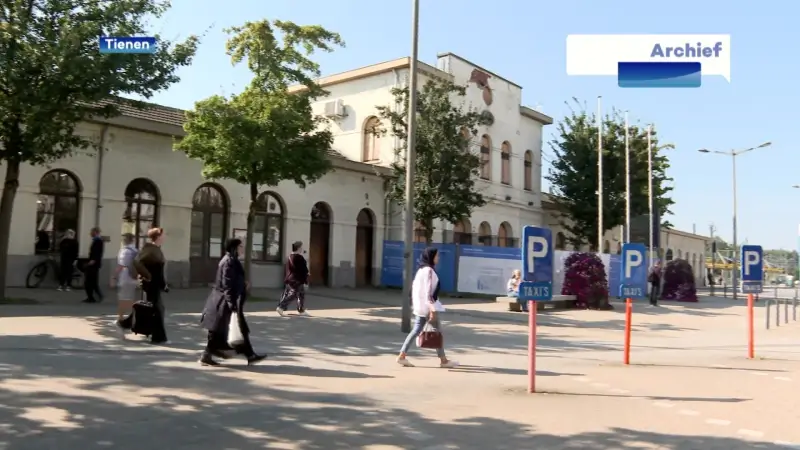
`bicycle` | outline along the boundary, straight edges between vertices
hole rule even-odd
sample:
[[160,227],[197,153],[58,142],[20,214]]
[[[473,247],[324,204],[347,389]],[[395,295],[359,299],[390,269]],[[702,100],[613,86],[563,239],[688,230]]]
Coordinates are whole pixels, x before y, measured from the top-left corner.
[[[45,260],[41,261],[33,266],[27,275],[26,280],[26,288],[38,288],[43,282],[48,275],[48,273],[52,271],[56,284],[60,286],[60,264],[55,255],[49,254]],[[73,274],[70,283],[70,287],[76,289],[82,289],[84,285],[84,279],[83,272],[78,267],[78,259],[73,264]]]

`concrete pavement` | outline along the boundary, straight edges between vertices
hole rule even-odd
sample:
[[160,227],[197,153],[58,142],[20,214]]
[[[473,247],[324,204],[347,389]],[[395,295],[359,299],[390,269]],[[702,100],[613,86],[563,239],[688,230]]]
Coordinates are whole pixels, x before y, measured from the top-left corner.
[[[316,290],[308,294],[312,317],[276,317],[272,302],[252,302],[249,317],[255,346],[271,355],[263,365],[248,369],[240,360],[225,368],[201,368],[196,362],[204,337],[196,325],[206,290],[173,291],[167,298],[170,347],[151,347],[134,336],[122,342],[110,325],[114,304],[81,305],[80,296],[32,290],[8,293],[16,297],[39,295],[40,305],[0,305],[0,449],[137,449],[150,444],[172,449],[485,449],[754,449],[782,449],[800,443],[798,399],[800,383],[799,323],[767,331],[758,326],[757,360],[745,360],[744,308],[728,300],[704,298],[700,304],[635,307],[632,366],[621,365],[623,308],[611,312],[575,311],[539,314],[538,387],[542,394],[526,395],[526,316],[504,311],[505,305],[460,299],[447,299],[446,342],[450,356],[465,364],[458,370],[437,369],[434,354],[414,349],[415,368],[401,368],[392,361],[402,339],[398,324],[400,295],[395,291]],[[276,291],[255,292],[255,296],[276,297]]]

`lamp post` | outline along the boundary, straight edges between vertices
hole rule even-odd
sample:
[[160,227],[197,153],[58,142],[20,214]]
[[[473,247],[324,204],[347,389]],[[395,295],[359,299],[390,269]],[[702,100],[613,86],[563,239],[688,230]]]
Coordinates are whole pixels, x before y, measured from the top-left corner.
[[411,330],[411,313],[410,300],[414,264],[413,260],[414,250],[414,183],[416,156],[415,146],[417,91],[418,42],[419,32],[419,0],[412,0],[412,51],[409,70],[409,94],[406,161],[405,194],[405,207],[404,238],[405,242],[404,255],[405,261],[401,315],[401,331],[407,333]]
[[766,142],[757,146],[739,150],[721,151],[709,150],[704,148],[697,150],[702,153],[713,153],[731,157],[732,165],[732,182],[733,204],[732,226],[733,240],[732,244],[733,246],[733,268],[732,272],[733,296],[734,301],[738,298],[739,280],[737,267],[739,258],[739,250],[737,240],[737,193],[736,170],[736,157],[748,152],[770,146],[772,142]]

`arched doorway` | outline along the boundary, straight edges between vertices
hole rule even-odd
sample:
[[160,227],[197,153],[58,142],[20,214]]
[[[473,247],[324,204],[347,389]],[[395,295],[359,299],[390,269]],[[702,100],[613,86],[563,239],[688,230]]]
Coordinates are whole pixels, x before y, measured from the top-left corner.
[[64,170],[57,169],[46,173],[40,180],[39,187],[39,195],[37,200],[36,235],[35,248],[37,253],[59,251],[58,245],[67,230],[72,230],[76,232],[76,237],[80,240],[78,232],[81,190],[79,182],[73,174]]
[[371,286],[373,282],[374,238],[374,215],[371,210],[364,208],[359,213],[357,217],[356,244],[355,255],[356,253],[356,286]]
[[332,213],[330,207],[325,202],[318,202],[312,208],[310,216],[311,220],[309,250],[309,258],[310,284],[329,286],[329,268],[330,246],[330,238],[332,219]]
[[472,229],[470,220],[465,218],[459,222],[454,225],[453,230],[453,242],[457,244],[466,245],[472,245],[473,236],[471,231]]
[[141,248],[142,245],[147,242],[147,233],[149,229],[158,226],[158,212],[159,196],[157,188],[153,182],[143,178],[138,178],[131,181],[125,189],[125,194],[126,208],[123,213],[122,234],[130,233],[137,237],[135,243],[137,248]]
[[192,212],[190,238],[190,283],[208,283],[214,281],[216,269],[223,252],[224,242],[227,232],[227,200],[225,194],[219,186],[210,183],[201,185],[195,192],[192,201]]

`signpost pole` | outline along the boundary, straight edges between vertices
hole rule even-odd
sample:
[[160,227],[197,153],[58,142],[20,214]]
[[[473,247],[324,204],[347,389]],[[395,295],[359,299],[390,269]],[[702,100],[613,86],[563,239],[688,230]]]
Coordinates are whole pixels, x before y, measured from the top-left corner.
[[630,362],[630,351],[631,337],[632,315],[632,298],[626,298],[626,310],[625,315],[626,319],[625,326],[624,358],[624,364],[629,366]]
[[524,226],[522,236],[522,268],[523,280],[519,286],[519,301],[528,303],[529,317],[528,354],[528,393],[536,393],[536,352],[537,330],[537,301],[552,301],[552,289],[554,253],[551,230],[530,226]]
[[753,360],[755,356],[754,343],[754,294],[750,293],[752,294],[748,294],[747,300],[748,316],[748,358]]
[[528,364],[528,393],[535,393],[536,365],[536,351],[537,329],[537,302],[532,300],[528,302],[529,316]]

